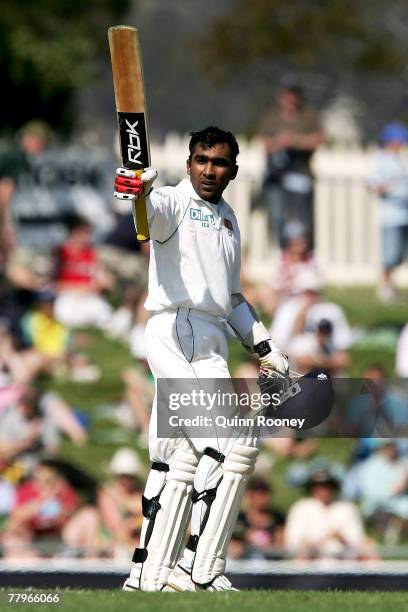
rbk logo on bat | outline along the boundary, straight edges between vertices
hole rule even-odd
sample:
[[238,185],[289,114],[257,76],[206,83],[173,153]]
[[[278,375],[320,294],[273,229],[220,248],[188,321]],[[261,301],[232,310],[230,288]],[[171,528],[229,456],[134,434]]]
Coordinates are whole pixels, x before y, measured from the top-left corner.
[[121,152],[125,167],[131,169],[142,169],[149,166],[148,147],[146,132],[145,117],[144,113],[130,113],[118,112],[118,120],[120,132]]

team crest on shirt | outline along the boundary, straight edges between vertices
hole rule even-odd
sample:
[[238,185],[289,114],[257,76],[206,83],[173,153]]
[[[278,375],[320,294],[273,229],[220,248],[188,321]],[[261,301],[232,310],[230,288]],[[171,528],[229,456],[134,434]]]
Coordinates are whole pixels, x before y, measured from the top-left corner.
[[215,221],[213,213],[204,214],[200,208],[190,208],[190,218],[194,221],[201,222],[201,227],[207,228],[211,225],[215,225]]
[[227,229],[231,232],[233,232],[233,227],[232,222],[228,219],[224,219],[224,224]]

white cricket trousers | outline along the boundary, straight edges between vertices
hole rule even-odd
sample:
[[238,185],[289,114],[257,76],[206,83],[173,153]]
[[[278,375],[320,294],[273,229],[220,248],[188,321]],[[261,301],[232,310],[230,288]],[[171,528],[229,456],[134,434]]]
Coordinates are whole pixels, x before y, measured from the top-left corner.
[[[223,324],[214,317],[201,312],[183,308],[155,313],[148,322],[145,334],[146,354],[151,369],[156,380],[162,378],[197,379],[231,379],[227,363],[228,347]],[[151,461],[168,463],[175,449],[180,443],[180,438],[159,439],[156,435],[157,421],[157,404],[156,397],[153,404],[149,435],[149,451]],[[197,492],[217,486],[221,480],[223,472],[220,464],[204,454],[201,459],[195,476],[194,487]],[[191,442],[199,455],[209,446],[220,453],[227,455],[234,441],[229,438],[220,438],[215,431],[211,438],[195,438]],[[204,503],[200,502],[194,505],[192,519],[192,533],[199,533],[201,520],[205,511]],[[151,471],[144,495],[149,498],[157,494],[158,472]],[[257,439],[251,442],[257,447]]]
[[[231,379],[227,364],[228,348],[223,324],[214,317],[201,312],[179,307],[177,310],[168,310],[153,315],[147,324],[145,335],[146,354],[148,362],[155,379],[193,379],[197,381],[201,379]],[[157,403],[156,398],[153,404],[149,435],[149,451],[151,460],[167,463],[177,443],[177,439],[158,439],[156,435],[157,423]],[[217,440],[214,435],[214,439],[198,439],[193,442],[199,454],[207,447],[217,445]]]

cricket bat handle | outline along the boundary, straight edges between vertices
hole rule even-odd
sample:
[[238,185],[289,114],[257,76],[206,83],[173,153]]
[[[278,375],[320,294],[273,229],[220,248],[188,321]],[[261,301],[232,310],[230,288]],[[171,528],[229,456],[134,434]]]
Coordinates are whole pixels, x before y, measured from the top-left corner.
[[[147,213],[146,196],[143,194],[138,198],[132,201],[132,209],[137,235],[137,240],[140,242],[148,242],[150,239],[148,222]],[[143,172],[143,170],[138,170],[134,172],[139,178]]]

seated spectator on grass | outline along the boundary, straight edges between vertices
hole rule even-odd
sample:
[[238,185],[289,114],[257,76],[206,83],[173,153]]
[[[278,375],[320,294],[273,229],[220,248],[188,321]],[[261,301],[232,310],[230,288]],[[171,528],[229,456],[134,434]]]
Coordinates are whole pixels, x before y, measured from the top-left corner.
[[47,556],[52,556],[67,549],[82,556],[94,556],[98,532],[98,517],[95,509],[88,506],[80,508],[80,501],[77,494],[57,468],[52,461],[44,460],[35,470],[32,478],[21,485],[17,488],[14,508],[11,513],[9,521],[1,538],[5,558],[21,558]]
[[397,375],[401,378],[408,378],[408,322],[402,329],[399,337],[397,346],[396,355],[396,361],[395,368]]
[[285,532],[285,541],[288,552],[296,558],[301,559],[308,559],[325,557],[362,559],[375,557],[376,553],[366,537],[362,521],[357,507],[350,502],[338,498],[340,484],[338,478],[330,470],[322,467],[311,472],[306,484],[308,496],[295,502],[290,509],[288,514]]
[[315,330],[301,333],[292,338],[287,347],[287,352],[290,360],[291,366],[297,373],[304,374],[315,369],[321,369],[332,377],[339,376],[349,365],[350,361],[348,351],[336,349],[333,340],[333,326],[331,321],[324,319],[319,321]]
[[37,371],[51,375],[66,375],[70,379],[76,382],[93,382],[99,379],[100,372],[96,365],[90,363],[89,357],[75,350],[76,336],[72,334],[68,328],[57,320],[55,316],[55,303],[56,295],[51,289],[44,289],[37,294],[36,306],[23,317],[22,325],[25,343],[28,348],[21,356],[30,355],[31,360],[37,367]]
[[283,547],[283,530],[285,518],[282,512],[274,508],[272,504],[271,497],[272,491],[266,480],[261,477],[255,477],[250,482],[245,493],[243,505],[248,526],[247,533],[247,540],[249,545],[264,556],[276,556]]
[[8,385],[25,385],[31,382],[39,372],[43,370],[45,365],[43,357],[35,350],[25,347],[20,350],[16,350],[15,340],[8,326],[0,324],[0,371],[2,380]]
[[35,307],[24,316],[22,323],[26,344],[38,350],[44,357],[48,357],[52,360],[59,360],[63,359],[69,349],[71,336],[70,330],[65,326],[56,320],[54,313],[54,306],[57,295],[50,289],[44,289],[37,294]]
[[21,395],[16,404],[12,404],[0,414],[0,463],[5,467],[13,462],[23,465],[23,472],[27,473],[38,463],[41,453],[53,454],[57,451],[59,443],[59,436],[57,426],[53,420],[42,413],[40,405],[40,394],[35,388],[28,388]]
[[6,479],[0,476],[0,521],[4,517],[10,514],[15,502],[15,486],[10,482]]
[[65,435],[75,444],[81,446],[85,444],[88,436],[84,426],[65,401],[56,392],[46,392],[41,394],[38,390],[32,387],[23,388],[15,388],[16,393],[9,395],[10,402],[0,411],[0,466],[5,470],[12,466],[14,472],[17,466],[18,475],[23,476],[29,472],[39,461],[41,454],[54,455],[58,449],[61,434]]
[[249,544],[248,537],[248,522],[244,513],[240,511],[227,551],[227,557],[232,560],[263,559],[264,555],[258,550]]
[[408,516],[408,461],[406,457],[401,457],[398,446],[398,441],[393,439],[377,439],[377,448],[368,458],[359,464],[357,474],[357,492],[360,500],[363,513],[383,534],[387,543],[396,543],[403,529],[407,526]]
[[111,279],[104,274],[98,261],[96,251],[91,242],[91,225],[86,221],[79,218],[73,218],[70,225],[70,233],[67,240],[60,248],[58,255],[58,267],[57,278],[58,296],[55,306],[56,317],[60,322],[69,327],[77,327],[89,325],[103,327],[111,316],[112,308],[102,295],[102,291],[110,287]]
[[406,436],[408,432],[408,399],[405,388],[398,388],[397,381],[387,380],[384,367],[380,364],[371,364],[363,371],[364,387],[349,402],[346,408],[345,419],[351,435],[358,437],[371,437],[374,442],[376,438],[392,436]]
[[297,295],[283,302],[277,309],[271,327],[271,336],[282,350],[286,350],[292,338],[302,333],[315,330],[322,319],[328,320],[332,325],[332,341],[335,350],[347,350],[352,343],[352,334],[345,313],[340,306],[332,302],[324,301],[322,296],[323,282],[319,274],[310,270],[304,270],[297,278],[296,284],[297,290]]
[[110,547],[114,558],[128,558],[129,552],[138,545],[143,518],[142,511],[142,501],[144,468],[136,452],[130,448],[124,447],[115,452],[110,463],[111,480],[102,487],[99,494],[98,506],[103,528],[107,531],[107,536],[110,542]]

